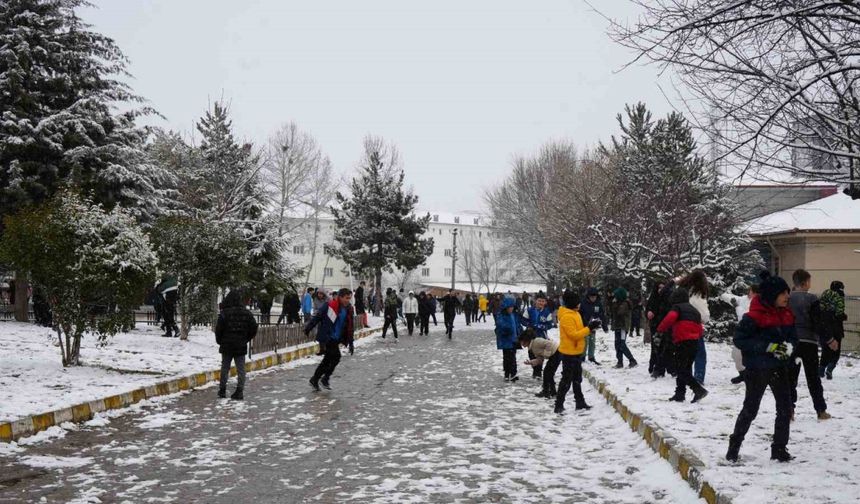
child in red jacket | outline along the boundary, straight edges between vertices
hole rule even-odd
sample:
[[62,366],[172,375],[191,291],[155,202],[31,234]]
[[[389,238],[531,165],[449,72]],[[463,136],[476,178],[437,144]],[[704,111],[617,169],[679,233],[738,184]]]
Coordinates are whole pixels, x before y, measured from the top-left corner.
[[698,340],[702,337],[703,327],[699,311],[689,303],[689,295],[687,290],[679,287],[672,292],[670,299],[672,308],[658,326],[657,330],[661,333],[672,332],[672,340],[676,348],[676,362],[677,366],[676,389],[675,394],[668,400],[679,402],[685,402],[686,387],[690,387],[694,394],[692,401],[694,403],[701,401],[709,392],[693,377],[692,368],[698,348]]

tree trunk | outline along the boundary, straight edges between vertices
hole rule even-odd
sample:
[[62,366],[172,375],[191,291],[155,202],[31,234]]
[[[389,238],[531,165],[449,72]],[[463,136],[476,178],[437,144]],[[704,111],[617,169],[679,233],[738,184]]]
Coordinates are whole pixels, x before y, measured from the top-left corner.
[[179,310],[176,310],[174,317],[178,317],[181,313],[180,334],[180,339],[187,342],[190,330],[190,303],[188,297],[188,290],[183,285],[184,282],[179,284]]
[[15,282],[15,303],[14,310],[15,320],[21,322],[29,322],[29,300],[28,295],[29,285],[27,277],[23,272],[16,271]]
[[374,273],[374,282],[375,290],[374,299],[374,306],[380,306],[382,299],[382,293],[381,289],[382,285],[382,272],[381,268],[377,268]]

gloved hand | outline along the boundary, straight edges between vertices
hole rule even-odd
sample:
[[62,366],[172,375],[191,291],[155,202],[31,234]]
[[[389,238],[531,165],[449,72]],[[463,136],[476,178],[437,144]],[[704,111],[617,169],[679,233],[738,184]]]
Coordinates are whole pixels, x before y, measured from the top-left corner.
[[775,357],[780,360],[787,360],[790,356],[792,352],[792,345],[788,343],[782,342],[784,343],[773,343],[769,344],[766,350],[767,353],[771,353]]
[[601,327],[602,324],[600,320],[593,320],[588,323],[588,328],[593,331]]
[[349,349],[349,354],[352,355],[354,354],[354,345],[352,342],[349,344],[348,351]]

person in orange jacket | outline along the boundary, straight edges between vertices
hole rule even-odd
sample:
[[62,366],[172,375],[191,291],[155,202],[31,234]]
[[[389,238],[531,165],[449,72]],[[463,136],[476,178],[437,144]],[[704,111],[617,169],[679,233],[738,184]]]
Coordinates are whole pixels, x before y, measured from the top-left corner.
[[582,379],[582,364],[585,352],[585,341],[587,336],[601,325],[601,320],[590,321],[588,326],[584,326],[579,310],[580,298],[576,292],[568,290],[564,292],[562,299],[564,306],[558,309],[558,320],[560,339],[558,351],[561,355],[562,365],[562,377],[559,384],[554,410],[556,414],[564,414],[564,407],[565,397],[572,384],[576,403],[576,410],[587,409],[592,407],[585,402],[581,387]]

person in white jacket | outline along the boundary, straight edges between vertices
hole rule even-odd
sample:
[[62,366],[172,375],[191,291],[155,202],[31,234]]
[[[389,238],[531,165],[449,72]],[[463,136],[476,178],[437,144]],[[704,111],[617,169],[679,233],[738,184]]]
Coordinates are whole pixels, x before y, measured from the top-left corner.
[[415,322],[418,312],[418,301],[413,291],[409,291],[408,295],[403,299],[402,310],[406,319],[408,335],[412,335],[413,333]]
[[[725,293],[720,296],[720,299],[727,303],[732,305],[735,309],[738,322],[742,320],[744,315],[749,312],[752,299],[758,294],[758,285],[751,285],[746,296],[737,296],[730,293]],[[743,382],[745,378],[744,375],[745,367],[743,363],[742,353],[740,349],[733,345],[732,350],[732,356],[738,375],[730,380],[732,383],[737,385]]]
[[[707,278],[704,272],[700,269],[696,269],[679,282],[679,286],[686,288],[690,295],[689,303],[695,307],[700,314],[702,325],[706,327],[710,319],[710,314],[708,306],[708,296],[709,290]],[[699,383],[704,385],[707,360],[707,355],[704,334],[698,341],[699,346],[694,363],[694,376]]]

